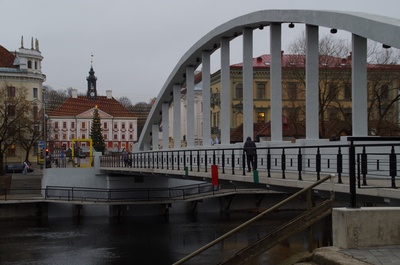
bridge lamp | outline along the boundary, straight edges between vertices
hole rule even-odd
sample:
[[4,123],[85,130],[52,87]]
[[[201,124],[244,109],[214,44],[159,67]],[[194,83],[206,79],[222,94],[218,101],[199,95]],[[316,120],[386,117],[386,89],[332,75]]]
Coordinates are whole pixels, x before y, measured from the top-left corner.
[[392,47],[390,45],[382,44],[382,46],[384,49],[388,49]]
[[294,28],[295,27],[294,23],[291,23],[287,26],[290,28]]
[[333,28],[330,30],[331,35],[332,34],[336,34],[337,33],[337,29]]

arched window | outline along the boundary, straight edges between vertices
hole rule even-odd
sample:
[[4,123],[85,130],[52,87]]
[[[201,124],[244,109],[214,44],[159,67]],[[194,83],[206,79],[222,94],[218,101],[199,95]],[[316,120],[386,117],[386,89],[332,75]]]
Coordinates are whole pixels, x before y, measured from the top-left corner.
[[243,113],[240,112],[236,114],[236,127],[242,124],[243,122]]
[[32,68],[32,64],[31,60],[28,60],[28,69],[31,69]]
[[235,88],[235,98],[240,99],[244,98],[243,97],[243,85],[242,83],[238,83]]

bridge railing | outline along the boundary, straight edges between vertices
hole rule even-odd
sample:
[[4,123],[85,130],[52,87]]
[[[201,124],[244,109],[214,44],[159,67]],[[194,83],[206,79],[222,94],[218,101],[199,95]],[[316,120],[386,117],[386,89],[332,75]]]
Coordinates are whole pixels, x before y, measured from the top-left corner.
[[[113,168],[156,169],[165,171],[172,170],[195,172],[211,172],[211,165],[217,165],[221,174],[246,175],[246,158],[243,148],[220,148],[218,149],[204,149],[160,150],[125,154],[125,158],[121,155],[104,156],[100,157],[100,168]],[[273,173],[278,173],[282,179],[287,178],[287,173],[296,173],[297,179],[302,181],[304,173],[315,175],[316,181],[320,179],[321,174],[336,174],[338,183],[343,183],[342,176],[349,176],[349,151],[351,144],[328,144],[330,145],[301,146],[297,145],[287,146],[257,147],[256,164],[257,170],[269,178],[273,177]],[[400,142],[395,142],[393,138],[389,138],[394,142],[353,143],[355,150],[355,162],[357,175],[359,179],[359,187],[367,185],[368,181],[376,179],[383,180],[388,179],[387,187],[396,188],[395,178],[399,164],[397,157],[400,153]]]
[[45,199],[67,201],[108,202],[106,203],[121,202],[155,201],[170,200],[184,200],[191,196],[208,193],[213,195],[222,188],[218,186],[214,186],[210,183],[202,183],[166,188],[144,188],[108,189],[98,188],[76,187],[48,186],[44,189]]
[[[336,174],[338,183],[354,184],[359,188],[396,188],[397,169],[399,169],[400,137],[348,137],[348,142],[327,142],[321,145],[282,144],[282,146],[257,146],[256,165],[260,177],[275,178],[295,178],[301,182],[305,176],[315,176],[315,180],[319,180],[322,174]],[[101,156],[100,161],[100,168],[117,168],[148,170],[156,170],[166,172],[171,171],[202,172],[211,172],[211,165],[217,165],[219,170],[222,174],[241,175],[246,176],[246,156],[243,148],[235,147],[225,148],[218,146],[213,148],[146,151],[117,156]],[[353,173],[354,179],[349,178]]]

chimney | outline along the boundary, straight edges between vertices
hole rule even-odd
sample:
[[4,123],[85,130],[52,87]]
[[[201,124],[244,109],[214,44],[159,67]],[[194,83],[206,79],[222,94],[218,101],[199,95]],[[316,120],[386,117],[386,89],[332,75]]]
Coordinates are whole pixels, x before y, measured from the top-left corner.
[[71,95],[72,93],[72,98],[77,98],[78,93],[77,90],[78,89],[72,89]]
[[107,99],[112,99],[112,90],[106,90],[106,95]]

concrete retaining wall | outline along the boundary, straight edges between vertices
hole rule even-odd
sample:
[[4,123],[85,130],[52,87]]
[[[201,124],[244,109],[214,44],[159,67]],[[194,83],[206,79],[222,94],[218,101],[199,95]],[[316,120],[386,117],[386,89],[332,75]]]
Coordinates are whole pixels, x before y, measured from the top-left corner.
[[341,248],[359,248],[377,246],[400,245],[400,207],[372,207],[370,208],[359,208],[355,209],[351,208],[337,208],[333,209],[332,218],[333,246]]

